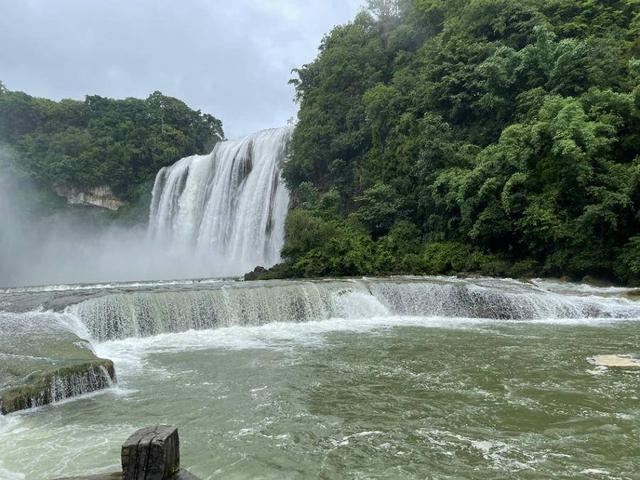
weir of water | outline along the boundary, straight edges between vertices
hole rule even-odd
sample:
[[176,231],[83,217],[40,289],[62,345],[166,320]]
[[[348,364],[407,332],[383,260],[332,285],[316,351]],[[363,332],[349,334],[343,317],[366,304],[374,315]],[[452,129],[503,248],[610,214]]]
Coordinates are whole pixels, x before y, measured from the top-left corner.
[[602,318],[631,318],[640,316],[640,305],[636,302],[618,297],[595,296],[577,292],[563,294],[522,282],[508,281],[400,278],[386,279],[303,281],[234,282],[211,285],[205,289],[130,292],[104,295],[80,303],[69,310],[80,318],[94,339],[99,341],[231,326],[253,326],[276,322],[300,322],[342,318],[348,319],[401,316],[426,316],[523,320]]
[[253,269],[256,265],[271,266],[278,262],[289,199],[289,194],[280,172],[287,150],[287,145],[292,133],[291,126],[261,131],[238,140],[231,140],[218,143],[209,155],[200,155],[184,158],[173,165],[160,170],[156,177],[150,210],[149,233],[152,239],[163,242],[176,249],[183,249],[217,265],[226,274],[233,273],[240,274]]
[[93,351],[92,346],[84,338],[88,334],[73,315],[48,312],[11,313],[0,312],[0,385],[0,414],[36,407],[63,400],[108,387],[115,378],[113,363],[109,360],[97,357]]
[[[594,319],[612,321],[640,318],[640,302],[624,296],[633,292],[545,282],[437,277],[378,278],[247,282],[229,281],[139,284],[86,287],[60,287],[56,290],[26,289],[6,290],[1,295],[16,312],[20,312],[22,300],[30,307],[34,295],[42,301],[43,308],[58,310],[0,314],[0,331],[8,333],[0,338],[0,410],[6,412],[48,403],[106,387],[115,375],[112,362],[95,355],[89,342],[100,343],[115,340],[229,327],[250,327],[276,323],[294,323],[336,320],[346,323],[373,320],[388,326],[412,318],[434,318],[444,325],[457,319],[478,319],[492,322],[515,321],[590,322]],[[30,372],[43,372],[36,378]]]

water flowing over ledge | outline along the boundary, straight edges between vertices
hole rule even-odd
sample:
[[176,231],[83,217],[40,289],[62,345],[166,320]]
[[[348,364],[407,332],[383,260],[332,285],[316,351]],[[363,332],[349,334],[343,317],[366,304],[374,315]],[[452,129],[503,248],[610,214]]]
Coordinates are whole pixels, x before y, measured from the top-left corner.
[[526,320],[607,318],[612,319],[640,318],[640,303],[628,299],[577,291],[561,292],[527,283],[512,281],[480,280],[474,281],[426,278],[399,278],[393,279],[241,282],[212,284],[202,289],[133,292],[103,295],[70,307],[69,311],[80,318],[92,337],[98,341],[234,326],[253,326],[276,322],[301,322],[326,320],[332,318],[356,319],[373,317],[420,316],[456,317],[501,320]]
[[257,265],[272,266],[280,260],[279,252],[283,243],[284,223],[289,205],[289,194],[280,172],[292,131],[292,126],[257,132],[242,139],[219,142],[210,155],[186,157],[169,167],[161,169],[155,180],[150,211],[149,234],[154,239],[213,263],[225,274],[241,274]]
[[[0,371],[0,396],[7,412],[46,404],[108,387],[115,376],[112,361],[100,358],[94,353],[91,342],[101,351],[102,342],[227,327],[254,327],[274,323],[285,329],[287,324],[320,322],[330,320],[355,325],[363,321],[389,326],[406,324],[406,319],[434,318],[443,326],[465,318],[494,322],[507,321],[581,323],[640,319],[640,303],[631,296],[635,292],[560,283],[486,279],[462,279],[446,277],[395,277],[389,278],[337,279],[297,281],[268,281],[246,282],[230,280],[142,283],[135,284],[57,287],[53,289],[15,289],[1,292],[0,300],[10,312],[0,313],[0,331],[6,333],[0,340],[0,357],[3,361]],[[34,308],[34,298],[40,302],[40,311],[24,311]],[[44,371],[46,375],[30,375],[35,370]]]
[[31,312],[27,313],[0,313],[0,415],[45,405],[96,391],[110,386],[115,379],[115,371],[112,360],[99,358],[94,352],[90,343],[82,338],[87,336],[75,318],[68,314],[56,314],[49,312]]

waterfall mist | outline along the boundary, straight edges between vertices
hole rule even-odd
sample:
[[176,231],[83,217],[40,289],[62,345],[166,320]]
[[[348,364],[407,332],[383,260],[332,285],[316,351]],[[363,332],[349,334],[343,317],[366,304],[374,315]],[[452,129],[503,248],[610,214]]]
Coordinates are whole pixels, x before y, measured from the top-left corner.
[[0,286],[38,285],[60,283],[83,283],[232,276],[240,275],[258,265],[270,266],[278,261],[283,238],[283,227],[288,205],[288,193],[280,177],[280,165],[284,157],[290,128],[262,131],[240,140],[219,143],[210,155],[185,158],[160,172],[156,181],[151,209],[150,225],[125,226],[112,222],[86,221],[87,214],[80,216],[69,210],[45,216],[35,212],[28,198],[38,194],[38,190],[13,176],[7,168],[8,152],[2,152],[4,169],[0,164]]

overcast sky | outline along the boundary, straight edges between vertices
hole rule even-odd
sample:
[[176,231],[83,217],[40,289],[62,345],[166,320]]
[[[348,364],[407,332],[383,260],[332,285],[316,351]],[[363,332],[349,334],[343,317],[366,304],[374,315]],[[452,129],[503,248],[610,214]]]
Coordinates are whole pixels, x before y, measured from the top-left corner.
[[146,96],[156,90],[181,99],[192,107],[214,115],[223,121],[226,136],[232,138],[260,129],[284,125],[296,112],[292,87],[287,84],[292,75],[290,70],[314,59],[322,36],[334,26],[351,20],[365,1],[358,0],[0,0],[0,79],[10,89],[53,99],[70,98],[82,99],[86,93],[118,98]]

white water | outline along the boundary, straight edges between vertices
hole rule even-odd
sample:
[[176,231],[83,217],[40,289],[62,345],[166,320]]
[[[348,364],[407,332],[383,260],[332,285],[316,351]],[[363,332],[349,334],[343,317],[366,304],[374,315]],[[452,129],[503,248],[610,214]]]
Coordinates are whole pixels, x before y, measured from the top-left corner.
[[292,131],[289,127],[258,132],[241,139],[218,143],[211,154],[184,158],[159,172],[154,185],[150,216],[149,232],[152,238],[182,251],[189,251],[204,261],[214,264],[217,276],[242,274],[258,265],[270,267],[279,261],[284,232],[284,224],[289,202],[289,194],[280,173]]
[[78,315],[94,339],[100,341],[235,326],[254,326],[279,322],[294,323],[327,320],[338,318],[353,320],[367,318],[405,316],[422,317],[474,318],[527,321],[543,321],[547,320],[578,321],[612,318],[623,319],[640,317],[640,303],[623,297],[611,297],[596,290],[587,293],[582,289],[558,293],[543,286],[514,281],[434,279],[407,278],[403,279],[365,279],[357,280],[238,282],[212,284],[203,289],[179,289],[117,293],[97,296],[70,308],[71,313]]
[[[118,448],[124,438],[143,423],[170,422],[181,425],[190,467],[204,478],[215,478],[214,470],[254,478],[266,469],[262,463],[248,474],[235,452],[272,459],[275,451],[291,455],[297,462],[320,449],[323,458],[340,453],[348,463],[374,448],[381,470],[391,461],[385,454],[389,448],[411,452],[411,438],[418,438],[417,458],[442,458],[445,465],[457,460],[466,469],[466,454],[472,455],[469,468],[484,468],[482,477],[510,476],[521,470],[540,470],[540,478],[554,471],[576,473],[605,466],[615,473],[615,460],[604,464],[595,443],[606,445],[620,437],[600,427],[603,415],[626,428],[637,419],[637,401],[625,400],[635,394],[635,377],[593,376],[586,358],[600,352],[632,353],[640,308],[634,292],[541,281],[533,283],[511,280],[404,277],[400,278],[310,281],[159,283],[155,288],[131,284],[88,291],[89,285],[75,299],[88,298],[62,313],[41,313],[59,318],[57,323],[81,337],[92,340],[97,355],[114,360],[120,384],[101,393],[86,395],[72,406],[64,402],[37,412],[24,412],[0,418],[0,444],[12,442],[12,453],[0,453],[0,480],[37,480],[86,472],[97,473],[117,469]],[[585,405],[603,405],[602,411],[590,412],[596,439],[554,442],[556,438],[571,438],[579,428],[566,421],[549,434],[531,432],[531,425],[523,420],[523,435],[510,436],[512,428],[486,412],[501,411],[499,418],[544,415],[540,425],[565,418],[555,410],[579,409],[575,421],[584,422]],[[403,402],[390,425],[370,406],[391,394],[400,403],[417,396],[408,410],[422,413],[425,422],[416,424],[402,416]],[[595,400],[576,394],[576,377],[582,392],[603,392]],[[575,455],[559,468],[550,454]],[[338,418],[354,419],[354,411],[363,418],[356,426],[334,421]],[[325,419],[321,403],[327,399],[333,403]],[[438,409],[433,407],[440,395],[446,398]],[[495,386],[486,380],[492,376],[500,380]],[[460,411],[459,398],[464,396],[466,404]],[[388,474],[384,478],[416,478]],[[537,377],[542,367],[552,372]],[[313,467],[307,467],[307,477],[313,477]],[[70,290],[60,286],[59,296]],[[585,445],[592,456],[584,458]],[[264,478],[281,478],[281,472]],[[421,473],[435,468],[430,463]],[[301,407],[295,403],[303,394]]]

